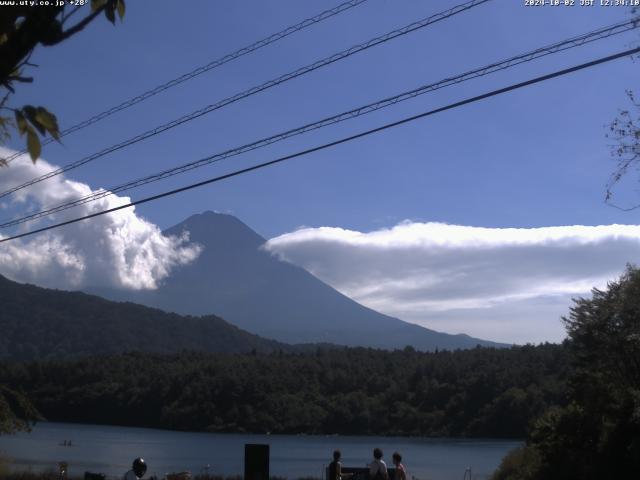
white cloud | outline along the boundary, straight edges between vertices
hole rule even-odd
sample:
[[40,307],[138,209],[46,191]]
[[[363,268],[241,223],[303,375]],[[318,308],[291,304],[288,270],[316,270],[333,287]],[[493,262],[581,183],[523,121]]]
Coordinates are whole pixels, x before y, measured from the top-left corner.
[[603,287],[623,271],[627,263],[640,263],[640,225],[572,226],[533,228],[484,228],[433,223],[416,223],[405,221],[392,228],[363,233],[332,227],[306,228],[271,239],[264,248],[284,259],[301,266],[342,292],[363,304],[387,314],[434,329],[452,333],[464,332],[475,336],[509,342],[560,341],[565,335],[559,316],[567,314],[572,297],[588,295],[592,286]]
[[[133,207],[122,210],[18,240],[0,243],[0,274],[17,281],[65,289],[98,286],[121,287],[135,289],[154,289],[170,272],[173,267],[191,262],[200,254],[200,246],[186,245],[188,238],[165,237],[157,226],[139,217]],[[19,191],[5,200],[1,206],[2,220],[8,219],[13,212],[16,216],[80,198],[93,192],[88,185],[67,179],[60,175]],[[0,171],[0,187],[2,191],[58,168],[41,159],[34,165],[26,156],[22,156]],[[63,221],[129,203],[129,197],[110,196],[48,217],[46,223]],[[21,226],[21,231],[28,231],[43,223],[34,222]],[[13,152],[0,148],[0,156],[5,157]],[[10,236],[5,230],[0,237]]]

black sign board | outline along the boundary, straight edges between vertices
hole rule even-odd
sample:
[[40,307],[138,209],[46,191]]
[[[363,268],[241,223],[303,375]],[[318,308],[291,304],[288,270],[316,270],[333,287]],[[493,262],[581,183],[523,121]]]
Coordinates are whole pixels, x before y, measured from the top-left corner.
[[269,444],[245,444],[245,452],[244,475],[244,480],[269,480]]

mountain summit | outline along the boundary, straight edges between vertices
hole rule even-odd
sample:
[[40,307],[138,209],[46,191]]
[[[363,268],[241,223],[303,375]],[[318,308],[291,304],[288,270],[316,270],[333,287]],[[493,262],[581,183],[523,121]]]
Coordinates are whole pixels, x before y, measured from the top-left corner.
[[262,336],[290,343],[327,342],[344,345],[386,348],[400,348],[410,345],[421,350],[469,348],[478,345],[500,346],[494,343],[462,335],[450,335],[434,331],[382,314],[357,303],[318,279],[304,269],[278,259],[261,248],[266,240],[233,216],[209,211],[189,217],[181,223],[164,231],[168,235],[181,235],[188,231],[190,240],[203,246],[202,254],[191,264],[176,268],[158,289],[153,291],[100,291],[102,295],[118,300],[126,300],[182,314],[199,315],[215,314],[242,328]]

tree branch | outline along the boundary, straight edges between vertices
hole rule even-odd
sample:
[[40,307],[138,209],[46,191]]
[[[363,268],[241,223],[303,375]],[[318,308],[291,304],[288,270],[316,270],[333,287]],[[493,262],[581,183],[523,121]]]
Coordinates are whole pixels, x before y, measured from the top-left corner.
[[41,41],[44,31],[55,22],[58,14],[62,11],[62,7],[52,7],[42,8],[38,7],[30,10],[24,17],[24,21],[16,31],[12,32],[6,42],[0,46],[0,83],[6,84],[6,83],[16,67]]
[[61,20],[61,24],[64,25],[64,23],[70,19],[73,15],[79,11],[82,7],[81,5],[78,5],[71,10],[71,12],[65,15],[63,10],[63,14]]
[[64,40],[81,31],[92,21],[101,13],[105,10],[105,5],[103,5],[72,27],[65,31],[63,31],[60,37],[60,41]]
[[5,105],[11,93],[8,89],[7,92],[4,96],[0,102],[0,108],[4,109],[9,107],[5,107]]

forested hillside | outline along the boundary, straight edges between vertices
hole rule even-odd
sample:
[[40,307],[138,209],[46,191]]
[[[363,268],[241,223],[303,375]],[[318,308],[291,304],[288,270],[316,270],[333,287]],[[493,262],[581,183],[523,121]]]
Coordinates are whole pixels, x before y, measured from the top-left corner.
[[182,316],[135,304],[112,302],[98,297],[77,292],[66,292],[17,283],[0,276],[0,359],[29,360],[39,358],[121,353],[128,351],[162,352],[167,353],[178,352],[184,349],[214,352],[229,352],[270,351],[290,348],[289,346],[248,333],[213,315],[200,317]]
[[0,382],[25,391],[42,414],[50,420],[144,426],[197,431],[351,434],[379,434],[496,437],[523,437],[530,421],[550,406],[564,403],[567,366],[565,346],[547,344],[506,349],[480,348],[452,352],[422,353],[409,348],[392,352],[362,348],[318,349],[314,354],[264,354],[218,355],[185,352],[176,355],[130,354],[63,361],[40,361],[33,363],[0,365]]

